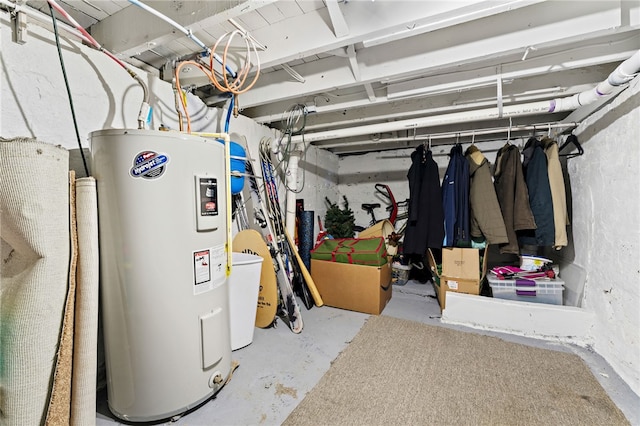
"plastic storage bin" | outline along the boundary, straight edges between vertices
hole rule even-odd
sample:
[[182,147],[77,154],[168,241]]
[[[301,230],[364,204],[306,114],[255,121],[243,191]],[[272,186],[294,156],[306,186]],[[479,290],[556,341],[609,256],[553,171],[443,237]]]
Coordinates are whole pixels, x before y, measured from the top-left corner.
[[392,276],[391,280],[392,284],[401,286],[407,283],[412,266],[410,265],[403,265],[397,262],[393,262],[392,267]]
[[563,305],[563,300],[564,282],[559,279],[545,279],[529,280],[525,279],[511,280],[502,280],[487,274],[487,279],[492,290],[494,298],[505,299],[526,302],[552,304],[559,305]]
[[261,269],[263,258],[259,256],[251,254],[232,252],[232,269],[229,279],[229,304],[231,349],[236,350],[251,344],[253,340],[260,283]]

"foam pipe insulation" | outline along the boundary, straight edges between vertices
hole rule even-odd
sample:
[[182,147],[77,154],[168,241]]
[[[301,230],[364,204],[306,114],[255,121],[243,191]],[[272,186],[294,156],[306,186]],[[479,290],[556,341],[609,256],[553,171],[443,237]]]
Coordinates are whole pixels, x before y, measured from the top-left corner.
[[0,232],[2,263],[0,274],[0,405],[0,424],[19,425],[42,425],[47,410],[68,286],[70,251],[68,153],[65,149],[31,139],[16,139],[8,140],[0,138]]

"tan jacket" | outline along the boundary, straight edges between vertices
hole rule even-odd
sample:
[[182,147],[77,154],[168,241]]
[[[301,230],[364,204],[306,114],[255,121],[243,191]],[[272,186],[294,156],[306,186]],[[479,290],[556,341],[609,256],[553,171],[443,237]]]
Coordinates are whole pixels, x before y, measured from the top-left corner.
[[549,180],[551,191],[555,229],[555,237],[554,248],[558,250],[568,245],[567,226],[569,224],[566,199],[566,194],[563,174],[559,158],[558,146],[555,140],[546,137],[541,140],[547,159]]

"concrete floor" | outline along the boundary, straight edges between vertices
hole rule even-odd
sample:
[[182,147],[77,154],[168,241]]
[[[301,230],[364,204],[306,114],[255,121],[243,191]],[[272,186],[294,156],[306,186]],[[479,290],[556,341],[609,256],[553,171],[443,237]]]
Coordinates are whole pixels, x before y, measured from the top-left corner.
[[[304,330],[300,335],[293,334],[283,322],[275,329],[255,329],[253,344],[232,353],[232,358],[240,364],[229,383],[211,400],[197,409],[166,424],[189,425],[279,425],[321,378],[332,362],[358,332],[369,315],[329,307],[315,308],[309,310],[303,309]],[[585,361],[606,391],[627,417],[632,425],[640,425],[640,398],[623,382],[602,357],[585,348],[510,335],[488,332],[481,332],[515,342],[550,349],[576,353]],[[464,327],[445,325],[440,322],[440,312],[432,285],[410,281],[404,286],[395,286],[393,296],[382,314],[432,325],[444,326],[467,331],[479,331]],[[97,426],[121,424],[109,411],[106,400],[106,392],[101,392],[98,399]]]

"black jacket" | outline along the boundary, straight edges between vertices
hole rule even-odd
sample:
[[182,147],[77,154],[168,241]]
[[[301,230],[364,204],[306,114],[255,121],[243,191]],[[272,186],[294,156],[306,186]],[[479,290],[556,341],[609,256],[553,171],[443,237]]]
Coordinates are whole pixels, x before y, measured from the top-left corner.
[[407,175],[409,183],[410,199],[408,220],[404,236],[403,253],[413,255],[425,256],[427,248],[441,248],[444,235],[444,217],[438,165],[433,159],[431,151],[420,146],[411,154],[412,164]]

